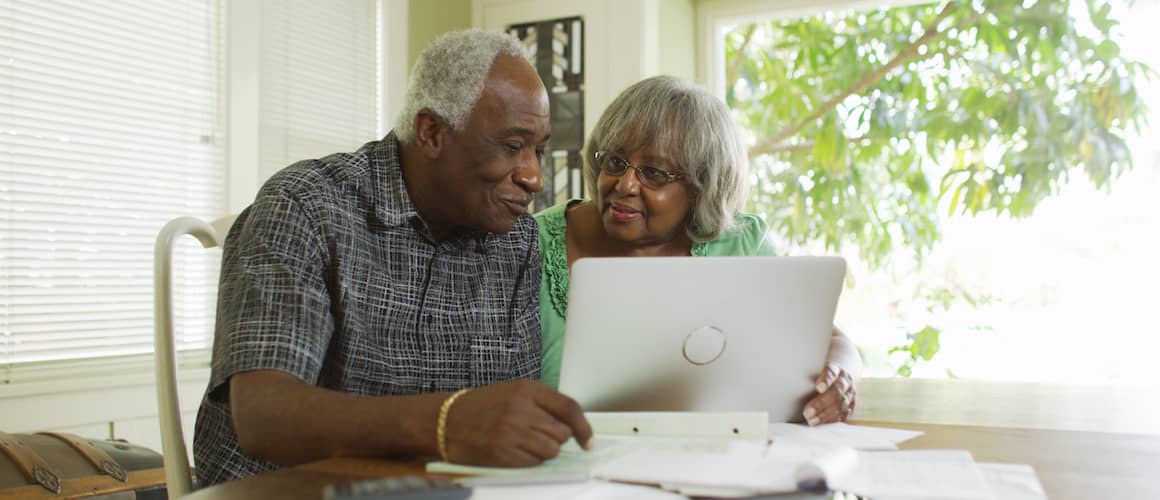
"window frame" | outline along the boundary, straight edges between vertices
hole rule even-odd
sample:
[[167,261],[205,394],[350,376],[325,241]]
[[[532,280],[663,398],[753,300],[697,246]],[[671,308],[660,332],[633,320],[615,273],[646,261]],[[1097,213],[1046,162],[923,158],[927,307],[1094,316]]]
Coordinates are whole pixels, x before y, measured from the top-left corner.
[[[222,2],[220,6],[222,50],[218,85],[222,90],[219,100],[226,144],[223,153],[225,173],[225,214],[236,214],[248,206],[264,181],[260,171],[258,75],[261,38],[258,28],[263,19],[261,2]],[[0,366],[0,402],[20,402],[34,397],[72,394],[95,391],[108,391],[154,385],[154,355],[150,353],[121,356],[102,356],[65,360],[27,363],[11,366]],[[407,61],[407,3],[375,0],[378,17],[377,28],[379,99],[377,103],[379,138],[394,126],[394,117],[402,107],[409,67],[397,61]],[[191,385],[203,388],[209,377],[211,347],[177,352],[178,379],[183,395],[181,399],[183,411],[197,407],[200,397],[191,397]],[[85,411],[90,416],[79,420],[107,419],[105,413],[124,415],[137,414],[138,410],[102,410],[93,408]],[[40,428],[57,427],[61,424],[50,421],[35,424],[36,416],[28,416],[30,424]],[[26,428],[6,419],[21,419],[21,411],[5,418],[4,428]],[[76,415],[61,415],[65,422],[78,420]]]
[[725,95],[725,36],[733,25],[781,18],[804,17],[835,10],[871,9],[930,3],[934,0],[817,0],[807,4],[794,0],[708,0],[696,3],[696,78],[711,92],[724,99]]

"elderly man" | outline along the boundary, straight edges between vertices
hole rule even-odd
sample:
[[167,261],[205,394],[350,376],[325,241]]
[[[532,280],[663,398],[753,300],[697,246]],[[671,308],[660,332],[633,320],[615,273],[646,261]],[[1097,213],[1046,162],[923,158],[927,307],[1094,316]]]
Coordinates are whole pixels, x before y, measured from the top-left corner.
[[549,106],[546,91],[518,41],[503,33],[473,30],[448,34],[425,49],[414,68],[405,109],[392,133],[355,151],[297,163],[272,176],[231,229],[225,244],[211,379],[198,414],[194,444],[197,471],[202,486],[335,455],[394,456],[437,456],[460,463],[509,466],[531,466],[556,455],[562,443],[573,436],[586,447],[592,431],[575,401],[539,383],[540,361],[539,306],[540,261],[535,223],[526,212],[533,193],[541,189],[540,160],[549,135]]

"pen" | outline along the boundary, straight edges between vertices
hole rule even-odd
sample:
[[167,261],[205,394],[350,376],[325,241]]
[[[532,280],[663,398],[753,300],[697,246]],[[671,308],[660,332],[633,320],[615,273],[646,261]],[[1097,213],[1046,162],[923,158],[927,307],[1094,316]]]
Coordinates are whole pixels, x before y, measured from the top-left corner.
[[517,474],[482,476],[475,476],[455,480],[460,484],[468,487],[484,486],[511,486],[556,484],[586,482],[589,478],[588,472],[563,472],[561,473],[539,473]]

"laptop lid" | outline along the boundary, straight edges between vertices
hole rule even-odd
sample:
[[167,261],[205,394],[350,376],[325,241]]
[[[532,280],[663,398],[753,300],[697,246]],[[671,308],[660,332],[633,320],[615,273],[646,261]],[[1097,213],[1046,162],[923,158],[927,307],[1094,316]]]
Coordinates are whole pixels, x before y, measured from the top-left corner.
[[800,421],[803,405],[812,396],[815,379],[825,362],[846,267],[841,257],[792,256],[788,257],[602,258],[579,259],[572,266],[559,389],[589,411],[767,411],[771,421]]

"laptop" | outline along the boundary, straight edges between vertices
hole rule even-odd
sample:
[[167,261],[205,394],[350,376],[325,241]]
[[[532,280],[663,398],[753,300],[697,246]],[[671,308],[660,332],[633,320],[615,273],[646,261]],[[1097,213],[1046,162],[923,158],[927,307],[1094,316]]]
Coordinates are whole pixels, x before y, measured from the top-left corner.
[[804,404],[813,396],[816,377],[824,365],[846,268],[844,258],[823,256],[792,256],[784,257],[684,257],[585,258],[577,260],[572,267],[559,390],[572,397],[587,411],[765,411],[772,421],[800,421]]

